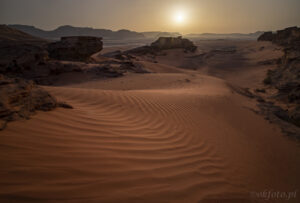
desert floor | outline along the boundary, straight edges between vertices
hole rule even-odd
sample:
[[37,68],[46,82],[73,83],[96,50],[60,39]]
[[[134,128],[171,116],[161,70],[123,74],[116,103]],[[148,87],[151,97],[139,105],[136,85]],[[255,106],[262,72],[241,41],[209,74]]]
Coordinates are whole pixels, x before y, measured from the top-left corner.
[[[264,202],[268,197],[258,196],[265,191],[293,192],[300,189],[300,149],[298,144],[283,134],[279,126],[268,121],[261,115],[255,113],[257,101],[236,93],[231,86],[241,87],[260,88],[267,71],[273,65],[258,65],[257,62],[280,57],[281,51],[271,44],[248,41],[220,41],[197,41],[198,49],[197,53],[185,53],[181,50],[166,51],[155,58],[139,57],[137,62],[153,72],[148,74],[136,74],[132,73],[120,78],[95,80],[72,84],[72,75],[65,75],[56,86],[43,87],[60,100],[72,105],[74,109],[59,109],[49,112],[39,112],[29,120],[11,122],[5,130],[0,132],[0,202],[24,201],[33,202],[213,202]],[[283,198],[270,198],[269,202],[285,202]],[[288,202],[300,202],[300,193],[295,197]],[[204,58],[202,53],[209,53]],[[117,48],[106,48],[110,51]]]

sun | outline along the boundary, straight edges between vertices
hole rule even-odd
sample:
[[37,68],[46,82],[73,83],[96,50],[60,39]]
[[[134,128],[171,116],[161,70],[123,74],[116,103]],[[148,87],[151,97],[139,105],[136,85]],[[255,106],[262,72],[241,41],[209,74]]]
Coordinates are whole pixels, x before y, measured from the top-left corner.
[[179,11],[175,13],[173,18],[175,23],[179,24],[183,24],[185,22],[186,18],[185,13],[183,11]]

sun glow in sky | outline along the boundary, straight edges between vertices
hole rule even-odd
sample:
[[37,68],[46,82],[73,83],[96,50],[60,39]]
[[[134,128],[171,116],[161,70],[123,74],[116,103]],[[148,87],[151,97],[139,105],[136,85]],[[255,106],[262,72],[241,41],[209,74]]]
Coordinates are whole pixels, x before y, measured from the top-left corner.
[[185,22],[186,18],[186,14],[182,11],[179,11],[174,14],[174,19],[175,23],[180,24],[186,23]]
[[104,28],[113,30],[124,29],[128,29],[140,32],[145,31],[156,31],[179,32],[183,34],[208,32],[221,33],[225,33],[240,32],[244,33],[282,29],[289,26],[300,26],[300,0],[25,0],[0,0],[0,24],[22,24],[33,25],[43,29],[54,29],[61,25],[70,25],[84,27]]
[[169,12],[167,12],[169,16],[169,20],[170,26],[173,26],[173,29],[176,30],[182,30],[186,29],[190,26],[193,21],[193,17],[192,10],[187,4],[174,4],[173,7],[169,8]]

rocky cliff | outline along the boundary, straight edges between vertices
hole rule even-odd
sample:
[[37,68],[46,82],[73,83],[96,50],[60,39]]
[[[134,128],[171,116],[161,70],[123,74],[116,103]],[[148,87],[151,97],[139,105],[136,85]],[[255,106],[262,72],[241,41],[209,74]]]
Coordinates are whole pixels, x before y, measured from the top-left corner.
[[258,41],[269,41],[276,44],[286,47],[293,46],[299,46],[300,40],[300,28],[296,27],[292,27],[281,30],[280,30],[274,33],[272,32],[266,32],[261,35],[258,39]]
[[282,46],[284,54],[279,62],[279,64],[276,69],[268,71],[268,74],[264,82],[267,86],[275,88],[277,90],[274,96],[277,100],[285,104],[286,108],[281,111],[280,115],[281,119],[294,124],[300,128],[300,28],[295,27],[291,27],[283,30],[277,31],[276,33],[268,32],[265,33],[258,38],[259,41],[269,41],[275,44]]

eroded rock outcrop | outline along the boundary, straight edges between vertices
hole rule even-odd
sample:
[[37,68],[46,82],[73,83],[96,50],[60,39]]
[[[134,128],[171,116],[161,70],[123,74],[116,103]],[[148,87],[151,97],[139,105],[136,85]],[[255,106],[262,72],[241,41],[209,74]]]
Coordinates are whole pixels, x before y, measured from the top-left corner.
[[149,46],[144,46],[132,49],[125,52],[125,54],[129,54],[144,55],[148,54],[155,55],[159,52],[164,50],[175,49],[182,49],[186,52],[194,52],[197,50],[197,46],[194,45],[193,42],[187,39],[185,39],[181,37],[160,37],[159,39],[154,42]]
[[258,40],[259,41],[270,41],[273,43],[283,46],[292,46],[299,45],[300,39],[300,28],[296,27],[292,27],[281,30],[280,30],[275,33],[270,32],[266,32],[259,37]]
[[22,118],[28,119],[30,116],[38,110],[47,111],[54,109],[56,107],[71,108],[71,106],[65,103],[60,103],[45,90],[39,87],[32,81],[42,77],[48,77],[51,71],[48,67],[53,65],[48,65],[51,63],[48,58],[48,53],[45,48],[48,42],[49,41],[34,37],[22,32],[1,24],[0,29],[0,131],[5,128],[7,122]]
[[277,68],[268,72],[268,75],[264,82],[268,85],[274,86],[278,91],[278,97],[282,100],[286,102],[292,103],[296,103],[300,104],[300,28],[292,27],[293,28],[288,28],[284,30],[278,31],[273,36],[272,42],[281,46],[284,47],[284,54]]
[[51,42],[48,46],[49,57],[55,59],[59,60],[76,61],[87,61],[91,55],[100,51],[103,49],[103,45],[102,38],[97,37],[81,36],[76,36],[72,37],[62,37],[60,41],[52,43]]
[[45,49],[45,45],[49,42],[48,41],[34,37],[22,32],[4,25],[0,25],[0,73],[5,73],[8,71],[12,72],[13,71],[23,71],[20,69],[28,69],[31,65],[44,62],[48,58],[48,54]]
[[187,51],[195,52],[194,51],[198,48],[193,44],[193,42],[187,39],[180,37],[174,38],[176,37],[160,37],[159,39],[151,44],[151,47],[161,50],[174,49],[181,48]]
[[0,74],[0,125],[1,123],[0,129],[4,129],[6,122],[12,121],[17,119],[22,118],[28,119],[35,111],[39,110],[44,111],[48,111],[53,109],[58,106],[59,106],[55,98],[51,96],[48,92],[41,88],[37,86],[31,81],[26,81],[22,79],[16,78],[9,78],[5,76]]
[[269,70],[267,76],[263,82],[270,87],[275,88],[278,92],[273,96],[278,101],[286,105],[286,109],[282,110],[285,116],[284,117],[282,112],[279,117],[278,110],[273,113],[281,119],[288,122],[300,127],[300,62],[300,28],[295,27],[291,27],[283,30],[277,31],[277,33],[272,33],[272,38],[270,33],[266,33],[261,36],[258,40],[263,41],[270,41],[275,44],[279,45],[283,47],[284,54],[281,59],[276,69]]
[[48,58],[48,54],[47,52],[42,46],[38,45],[24,43],[20,43],[16,42],[17,43],[0,43],[0,73],[8,73],[8,72],[12,73],[19,74],[26,70],[30,70],[32,67],[37,65],[44,64]]
[[271,32],[266,32],[264,33],[260,36],[258,37],[258,41],[271,41],[271,43],[274,38],[274,34]]
[[82,82],[86,79],[96,79],[106,77],[118,77],[127,72],[144,73],[149,72],[140,64],[135,63],[134,57],[131,57],[127,55],[119,55],[119,53],[115,53],[110,57],[115,57],[120,59],[114,60],[109,59],[96,61],[91,55],[102,50],[103,46],[101,38],[95,37],[86,37],[82,36],[74,37],[63,37],[61,41],[52,43],[48,41],[37,38],[7,26],[0,26],[0,73],[10,77],[17,77],[29,80],[33,80],[36,83],[42,85],[48,85],[61,84],[63,79],[67,75],[76,77],[76,79],[70,80],[69,83]]

